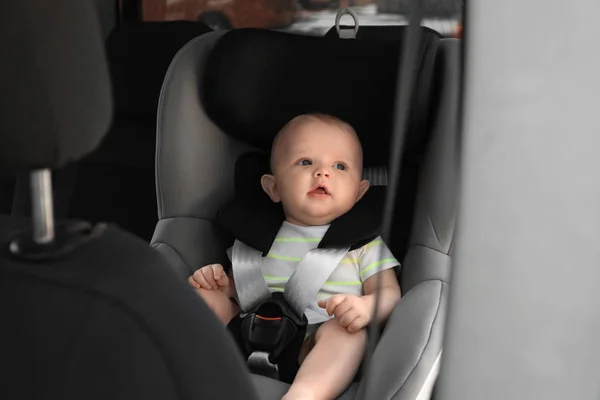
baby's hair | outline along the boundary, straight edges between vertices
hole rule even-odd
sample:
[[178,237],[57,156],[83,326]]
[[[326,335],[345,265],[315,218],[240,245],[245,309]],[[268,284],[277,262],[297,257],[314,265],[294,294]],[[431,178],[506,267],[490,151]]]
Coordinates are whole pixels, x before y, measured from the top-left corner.
[[354,128],[346,122],[338,118],[328,114],[320,113],[308,113],[297,116],[285,124],[278,132],[273,140],[271,150],[271,160],[270,165],[271,173],[273,172],[272,161],[272,156],[278,141],[283,134],[297,127],[310,122],[319,121],[332,126],[335,126],[354,135],[360,145],[360,141]]

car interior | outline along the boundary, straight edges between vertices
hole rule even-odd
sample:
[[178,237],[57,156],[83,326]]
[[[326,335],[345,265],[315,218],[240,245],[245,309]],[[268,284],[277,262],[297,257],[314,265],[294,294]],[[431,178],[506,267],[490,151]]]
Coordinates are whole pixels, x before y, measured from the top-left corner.
[[[0,78],[4,94],[0,148],[0,306],[3,319],[0,349],[7,376],[3,391],[12,398],[282,399],[290,384],[255,371],[238,350],[232,337],[186,281],[201,266],[216,262],[227,263],[226,250],[232,242],[218,218],[222,207],[248,188],[262,170],[239,167],[247,155],[268,155],[275,133],[296,115],[313,112],[331,114],[353,125],[364,148],[364,176],[373,186],[385,188],[385,206],[379,212],[388,245],[401,264],[397,274],[403,295],[377,338],[370,338],[367,357],[359,374],[339,399],[394,399],[399,400],[501,398],[531,398],[541,364],[533,362],[510,375],[520,347],[513,345],[496,367],[478,369],[477,349],[493,348],[498,359],[504,324],[490,343],[474,332],[490,326],[476,300],[499,292],[481,276],[479,289],[470,289],[466,268],[473,272],[477,253],[486,246],[475,247],[467,239],[476,237],[486,218],[466,216],[489,179],[463,170],[485,160],[473,150],[476,121],[487,135],[489,123],[464,112],[475,100],[487,98],[464,83],[471,70],[463,66],[473,55],[466,50],[485,47],[475,39],[450,37],[420,23],[424,12],[418,1],[401,3],[409,24],[359,25],[335,24],[321,36],[261,27],[215,30],[195,20],[142,21],[132,2],[105,0],[65,0],[49,3],[21,0],[3,3],[1,31],[6,73]],[[563,381],[563,390],[542,390],[545,400],[569,393],[590,391],[574,379]],[[600,328],[598,313],[590,310],[583,346]],[[518,284],[523,271],[506,267],[505,285]],[[505,319],[526,325],[537,317],[518,318],[514,302]],[[555,370],[546,373],[544,383],[566,372],[556,357]],[[464,20],[488,9],[466,3]],[[546,351],[563,340],[575,346],[572,337],[548,338]],[[462,265],[458,273],[455,252],[462,250]],[[306,11],[319,12],[324,6],[307,5]],[[591,288],[572,301],[580,305]],[[598,264],[597,252],[585,265]],[[581,273],[598,280],[591,268]],[[474,384],[461,368],[478,378]],[[458,226],[466,233],[455,240]],[[465,104],[464,96],[469,90],[473,97]],[[509,336],[506,346],[520,340]],[[502,122],[517,119],[510,113]],[[499,170],[488,165],[491,176]]]

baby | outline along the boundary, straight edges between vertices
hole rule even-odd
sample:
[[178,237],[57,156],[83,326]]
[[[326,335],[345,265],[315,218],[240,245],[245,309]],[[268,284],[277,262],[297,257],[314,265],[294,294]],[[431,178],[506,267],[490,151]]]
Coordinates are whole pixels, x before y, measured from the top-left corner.
[[[263,273],[271,291],[281,291],[297,265],[307,252],[317,247],[332,221],[349,211],[369,189],[369,182],[362,179],[362,148],[353,127],[336,118],[320,114],[307,114],[294,118],[274,138],[271,155],[271,174],[262,175],[261,186],[273,202],[281,202],[286,218],[269,253],[263,260]],[[283,399],[333,399],[340,395],[351,382],[359,367],[365,352],[366,326],[373,320],[380,324],[386,320],[402,295],[393,268],[399,264],[381,239],[377,238],[367,245],[349,252],[334,271],[306,312],[310,329],[317,330],[305,340],[299,358],[300,368],[294,381]],[[214,311],[223,323],[227,324],[241,309],[229,299],[236,296],[235,283],[219,263],[200,268],[190,277],[189,282]],[[381,275],[381,291],[378,315],[373,315],[377,270]]]

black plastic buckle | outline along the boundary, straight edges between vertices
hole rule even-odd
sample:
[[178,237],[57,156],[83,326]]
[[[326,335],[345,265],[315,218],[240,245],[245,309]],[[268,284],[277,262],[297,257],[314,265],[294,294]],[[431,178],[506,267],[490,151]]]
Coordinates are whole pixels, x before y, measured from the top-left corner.
[[285,321],[283,320],[284,316],[264,316],[257,313],[250,313],[242,323],[242,326],[247,329],[247,340],[252,346],[254,350],[272,351],[274,347],[283,340],[283,336],[285,331],[284,327]]
[[[252,372],[277,379],[288,380],[297,372],[297,360],[306,332],[307,320],[305,315],[297,316],[283,297],[283,293],[275,292],[272,297],[249,312],[240,314],[240,330],[241,338],[248,356],[247,362]],[[283,361],[286,366],[280,365]]]

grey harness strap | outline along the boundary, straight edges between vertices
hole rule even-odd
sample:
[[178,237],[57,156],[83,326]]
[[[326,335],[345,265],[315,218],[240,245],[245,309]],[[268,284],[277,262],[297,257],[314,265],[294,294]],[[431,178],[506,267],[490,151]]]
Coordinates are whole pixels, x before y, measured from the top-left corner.
[[[308,252],[298,265],[285,287],[284,298],[293,309],[298,316],[302,316],[307,307],[315,298],[317,294],[331,274],[348,252],[350,247],[340,249],[315,249]],[[272,296],[262,273],[262,253],[236,240],[232,252],[232,267],[239,303],[242,311],[248,312]]]
[[303,315],[308,306],[316,297],[319,291],[332,273],[349,251],[349,247],[339,249],[315,249],[308,252],[300,262],[285,286],[284,298],[293,309],[297,315]]
[[239,305],[243,312],[247,312],[251,310],[267,299],[271,296],[270,291],[263,276],[261,264],[262,264],[262,252],[248,246],[237,240],[235,240],[232,251],[231,262],[232,260],[232,269],[235,282]]

